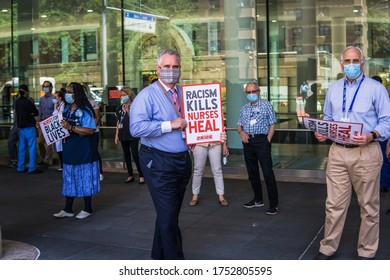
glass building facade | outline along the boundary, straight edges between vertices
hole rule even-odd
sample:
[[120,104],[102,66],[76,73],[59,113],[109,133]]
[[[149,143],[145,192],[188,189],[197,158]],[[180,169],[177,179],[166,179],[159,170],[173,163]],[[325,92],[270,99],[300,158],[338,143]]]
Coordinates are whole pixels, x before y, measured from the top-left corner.
[[[6,143],[7,133],[14,117],[11,109],[19,84],[27,84],[35,101],[40,101],[42,81],[50,79],[58,89],[75,80],[90,87],[91,97],[100,102],[103,117],[101,122],[102,134],[101,149],[103,160],[110,161],[121,160],[121,150],[114,143],[113,137],[116,120],[113,113],[120,103],[114,90],[123,85],[130,86],[137,93],[156,77],[155,65],[158,51],[164,48],[176,48],[182,55],[181,84],[217,82],[222,83],[223,101],[231,154],[241,154],[242,144],[235,129],[240,109],[245,102],[244,85],[250,81],[258,81],[261,87],[261,96],[272,103],[277,115],[277,131],[273,140],[274,168],[324,170],[328,144],[318,144],[309,132],[303,128],[300,117],[306,115],[321,118],[325,96],[329,85],[342,76],[339,62],[340,54],[347,45],[360,46],[367,58],[365,73],[370,76],[377,75],[382,77],[384,84],[388,89],[390,56],[390,5],[388,0],[180,0],[171,1],[151,0],[75,0],[63,1],[41,0],[1,0],[0,5],[0,141],[4,144],[0,155],[7,158]],[[235,163],[244,166],[242,158]]]

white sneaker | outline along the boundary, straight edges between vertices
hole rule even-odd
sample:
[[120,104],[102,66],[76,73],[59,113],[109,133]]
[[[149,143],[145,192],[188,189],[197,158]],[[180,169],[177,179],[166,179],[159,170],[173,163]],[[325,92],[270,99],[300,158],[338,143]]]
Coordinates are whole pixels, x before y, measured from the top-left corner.
[[85,211],[82,210],[76,217],[78,219],[84,219],[92,215],[93,215],[93,213],[89,213]]
[[70,213],[66,212],[63,210],[62,210],[58,213],[53,214],[54,217],[59,218],[64,218],[68,217],[69,218],[74,216],[74,213]]
[[103,181],[104,179],[104,178],[103,174],[100,174],[100,181]]

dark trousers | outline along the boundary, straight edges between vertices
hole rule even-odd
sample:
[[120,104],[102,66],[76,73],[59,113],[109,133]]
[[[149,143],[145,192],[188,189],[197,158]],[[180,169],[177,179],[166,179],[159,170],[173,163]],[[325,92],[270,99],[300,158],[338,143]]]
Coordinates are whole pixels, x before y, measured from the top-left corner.
[[12,161],[16,161],[17,159],[17,152],[18,154],[17,144],[19,140],[19,130],[16,124],[13,124],[10,130],[8,140],[8,144],[9,160]]
[[121,141],[121,144],[125,160],[128,173],[129,176],[133,176],[133,172],[132,163],[131,161],[133,156],[134,161],[136,165],[139,175],[139,177],[144,177],[142,171],[140,167],[139,156],[138,148],[139,140],[133,140],[131,141]]
[[250,182],[253,189],[256,201],[262,201],[263,199],[262,185],[261,184],[259,166],[259,161],[262,170],[268,193],[270,204],[270,208],[278,206],[278,195],[277,186],[274,174],[271,153],[271,144],[267,138],[265,134],[260,136],[256,136],[249,139],[249,143],[243,143],[245,161]]
[[192,164],[190,156],[188,152],[178,153],[168,153],[154,149],[141,145],[140,152],[140,164],[154,204],[157,214],[153,244],[151,256],[154,259],[168,259],[172,260],[177,259],[184,259],[182,244],[181,232],[178,223],[178,219],[184,195],[192,173]]

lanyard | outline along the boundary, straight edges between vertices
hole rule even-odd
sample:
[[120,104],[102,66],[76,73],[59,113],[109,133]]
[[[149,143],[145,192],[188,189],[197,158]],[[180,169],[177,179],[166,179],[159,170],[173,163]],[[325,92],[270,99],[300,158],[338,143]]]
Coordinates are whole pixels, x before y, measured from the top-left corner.
[[[173,99],[170,94],[169,94],[165,88],[160,82],[161,81],[157,81],[158,85],[163,91],[164,93],[170,101],[177,114],[178,117],[182,117],[181,113],[174,104]],[[180,105],[181,103],[179,92],[179,91],[177,91],[177,98]]]
[[[352,110],[352,108],[354,104],[357,94],[363,81],[365,77],[365,75],[364,74],[355,92],[349,108],[348,111],[348,115]],[[346,105],[346,84],[347,82],[345,77],[344,83],[343,94],[343,98],[342,109],[343,115],[345,115]]]
[[[127,112],[126,111],[125,106],[123,103],[120,113],[120,124],[122,124],[124,118]],[[130,109],[130,106],[129,107]]]

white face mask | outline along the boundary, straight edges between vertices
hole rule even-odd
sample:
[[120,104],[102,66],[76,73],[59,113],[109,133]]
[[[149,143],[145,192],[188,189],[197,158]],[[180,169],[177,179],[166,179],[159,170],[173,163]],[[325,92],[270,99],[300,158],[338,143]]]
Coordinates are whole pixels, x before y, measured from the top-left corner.
[[55,104],[59,101],[55,98],[52,99],[53,104]]

